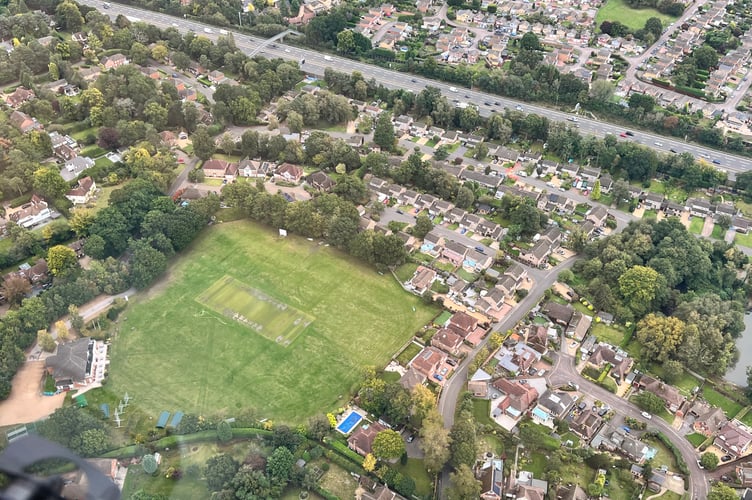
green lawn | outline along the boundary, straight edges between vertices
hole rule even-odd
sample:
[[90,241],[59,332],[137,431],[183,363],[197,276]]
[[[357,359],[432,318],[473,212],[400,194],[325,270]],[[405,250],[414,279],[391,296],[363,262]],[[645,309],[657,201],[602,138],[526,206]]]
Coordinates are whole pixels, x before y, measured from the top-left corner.
[[728,418],[733,418],[742,409],[742,405],[733,401],[716,390],[709,385],[705,385],[702,390],[702,393],[705,400],[711,404],[719,407],[724,410],[725,413]]
[[674,456],[668,448],[661,442],[657,439],[644,439],[644,441],[648,443],[650,447],[655,448],[657,452],[653,461],[653,466],[657,468],[663,465],[667,465],[671,471],[676,471],[676,461]]
[[752,233],[747,234],[743,234],[737,233],[734,240],[736,244],[749,248],[752,248]]
[[596,337],[598,341],[604,341],[616,346],[621,346],[625,336],[625,333],[613,326],[610,326],[603,323],[597,323],[593,322],[589,332]]
[[723,240],[725,236],[726,232],[726,231],[723,227],[718,224],[715,224],[712,231],[711,236],[712,238],[720,240]]
[[422,497],[430,496],[433,491],[433,484],[430,476],[426,470],[423,460],[417,459],[409,458],[406,465],[396,464],[395,469],[404,475],[412,478],[415,482],[416,487],[415,494]]
[[[263,408],[262,416],[298,424],[310,416],[339,407],[361,377],[361,368],[366,365],[383,366],[400,346],[437,313],[418,298],[405,293],[391,276],[382,276],[339,252],[296,237],[278,238],[276,232],[242,220],[211,227],[196,242],[190,252],[169,268],[167,282],[160,290],[135,296],[112,345],[110,379],[104,390],[118,395],[127,391],[136,398],[139,409],[154,415],[163,410],[210,414],[221,412],[230,413],[246,407]],[[196,298],[223,276],[230,276],[280,303],[316,319],[287,347],[243,324],[201,305]]]
[[740,420],[746,425],[748,426],[752,426],[752,411],[748,411]]
[[692,433],[685,436],[688,441],[696,448],[700,446],[707,438],[703,435],[699,433]]
[[406,366],[421,350],[421,347],[417,344],[412,342],[398,355],[397,360],[402,366]]
[[691,217],[689,229],[689,232],[695,234],[701,234],[704,224],[704,219],[699,217]]
[[644,28],[645,22],[652,17],[656,17],[660,19],[665,27],[677,18],[660,13],[655,9],[650,8],[640,9],[632,9],[622,0],[608,0],[598,11],[596,18],[596,25],[599,26],[604,21],[618,21],[635,30]]
[[490,405],[491,401],[487,399],[473,399],[473,415],[476,422],[480,424],[489,425],[498,425],[490,418]]
[[408,262],[399,267],[394,271],[400,281],[404,283],[410,280],[413,276],[418,266],[416,263]]

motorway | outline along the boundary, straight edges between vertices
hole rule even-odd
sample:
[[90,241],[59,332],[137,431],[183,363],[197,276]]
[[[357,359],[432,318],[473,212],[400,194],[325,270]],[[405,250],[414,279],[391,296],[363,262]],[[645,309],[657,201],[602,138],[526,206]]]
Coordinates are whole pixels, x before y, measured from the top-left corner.
[[[411,76],[392,70],[316,51],[278,42],[262,48],[258,55],[306,62],[300,67],[309,74],[322,75],[327,66],[345,73],[360,72],[367,79],[373,78],[388,88],[419,92],[429,85],[438,88],[448,99],[477,104],[481,116],[488,116],[494,112],[503,112],[504,108],[521,109],[525,112],[539,114],[555,121],[566,121],[575,115],[537,105],[518,101],[496,95],[463,88],[457,88],[442,82],[417,76]],[[634,136],[627,138],[668,154],[673,150],[679,153],[688,152],[696,157],[718,162],[717,166],[727,172],[732,179],[736,173],[752,170],[752,159],[741,157],[677,139],[641,131],[633,130]],[[173,27],[183,32],[191,30],[214,41],[219,35],[218,28],[207,24],[111,2],[109,9],[104,10],[102,2],[93,0],[80,0],[81,4],[96,8],[113,18],[120,14],[150,23],[163,29]],[[577,125],[582,133],[602,137],[608,134],[618,135],[626,131],[622,126],[583,117],[577,117]],[[232,32],[237,46],[247,54],[265,42],[263,38]]]

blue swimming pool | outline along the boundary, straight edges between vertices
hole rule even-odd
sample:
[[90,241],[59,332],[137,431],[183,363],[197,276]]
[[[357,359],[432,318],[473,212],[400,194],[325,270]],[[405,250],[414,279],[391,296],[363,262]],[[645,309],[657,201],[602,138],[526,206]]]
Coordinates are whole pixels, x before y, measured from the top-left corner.
[[335,428],[340,432],[344,434],[349,434],[357,425],[363,418],[361,415],[354,411],[353,411]]

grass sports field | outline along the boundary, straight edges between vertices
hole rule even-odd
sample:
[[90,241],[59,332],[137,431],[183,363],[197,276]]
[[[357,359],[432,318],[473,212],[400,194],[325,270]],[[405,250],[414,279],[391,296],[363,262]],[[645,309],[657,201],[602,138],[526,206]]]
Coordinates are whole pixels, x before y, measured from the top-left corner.
[[222,412],[229,416],[241,408],[252,407],[260,410],[262,417],[295,423],[342,405],[361,376],[362,366],[383,366],[401,345],[439,311],[424,305],[420,299],[404,292],[391,276],[383,276],[331,248],[296,237],[279,238],[275,232],[249,222],[240,221],[209,227],[190,250],[168,270],[168,284],[136,297],[125,313],[111,352],[110,379],[104,390],[117,396],[129,392],[138,408],[156,417],[161,410],[206,414]]
[[627,5],[624,0],[607,0],[605,4],[598,10],[596,17],[596,26],[600,26],[603,21],[618,21],[627,26],[632,30],[636,30],[644,28],[645,23],[650,17],[655,17],[661,20],[664,28],[674,21],[675,17],[663,14],[655,9],[650,8],[640,9],[633,9]]

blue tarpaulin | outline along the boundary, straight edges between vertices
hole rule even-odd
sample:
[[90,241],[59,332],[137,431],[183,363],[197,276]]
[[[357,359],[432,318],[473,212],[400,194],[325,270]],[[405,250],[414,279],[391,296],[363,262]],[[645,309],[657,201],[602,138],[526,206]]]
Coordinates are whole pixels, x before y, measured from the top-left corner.
[[170,412],[166,411],[162,411],[160,415],[158,421],[156,425],[157,428],[164,428],[167,424],[168,420],[170,416]]
[[169,428],[170,427],[176,428],[179,425],[185,413],[178,411],[173,416],[169,424]]

